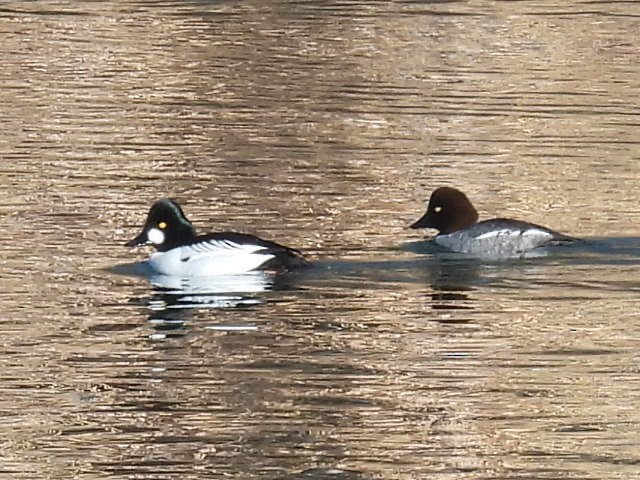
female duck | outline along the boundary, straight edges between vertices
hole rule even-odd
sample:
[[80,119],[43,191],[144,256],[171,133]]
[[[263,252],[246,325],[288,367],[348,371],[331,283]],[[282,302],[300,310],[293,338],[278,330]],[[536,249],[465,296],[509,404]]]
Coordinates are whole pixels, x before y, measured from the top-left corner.
[[478,222],[478,213],[464,193],[452,187],[440,187],[431,194],[426,214],[409,227],[414,229],[423,228],[432,228],[438,230],[438,234],[434,239],[435,243],[452,251],[493,257],[516,256],[540,247],[571,243],[577,241],[577,239],[538,225],[518,220],[499,218]]
[[225,275],[240,274],[261,271],[281,272],[309,264],[300,251],[249,234],[230,232],[225,232],[197,235],[194,227],[186,217],[178,203],[170,199],[161,199],[152,205],[142,231],[138,236],[125,244],[129,247],[151,244],[158,250],[151,255],[148,262],[150,267],[158,274],[183,277],[194,276]]

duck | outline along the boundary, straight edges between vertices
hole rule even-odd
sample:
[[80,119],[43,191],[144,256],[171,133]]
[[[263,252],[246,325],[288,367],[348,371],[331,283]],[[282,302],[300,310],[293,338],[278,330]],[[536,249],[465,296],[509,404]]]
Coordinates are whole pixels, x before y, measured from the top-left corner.
[[496,218],[478,222],[479,214],[465,193],[454,187],[438,187],[430,196],[426,213],[408,228],[415,229],[430,228],[438,231],[433,240],[436,244],[452,252],[494,257],[504,257],[519,256],[543,247],[572,244],[580,240],[545,227],[524,221],[505,218]]
[[185,277],[243,274],[257,272],[266,272],[279,273],[311,265],[301,251],[250,234],[234,232],[225,232],[197,234],[194,226],[187,218],[178,202],[169,198],[164,198],[157,201],[151,206],[140,235],[125,243],[125,247],[136,247],[150,244],[157,250],[148,258],[148,266],[152,269],[154,274]]

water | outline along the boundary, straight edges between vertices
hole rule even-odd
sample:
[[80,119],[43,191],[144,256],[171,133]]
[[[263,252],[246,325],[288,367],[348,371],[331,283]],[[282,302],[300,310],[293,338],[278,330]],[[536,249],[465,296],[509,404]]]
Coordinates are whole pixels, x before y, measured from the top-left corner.
[[[0,478],[47,478],[438,479],[628,479],[640,477],[638,369],[640,220],[637,194],[640,67],[637,36],[640,6],[632,2],[341,2],[4,2],[0,9],[1,65],[0,208],[2,347],[0,377]],[[137,234],[152,201],[173,195],[201,230],[240,230],[303,249],[318,264],[315,269],[274,279],[257,277],[231,285],[170,283],[135,275],[133,263],[148,255],[121,246]],[[524,218],[590,241],[540,258],[488,263],[435,252],[420,233],[405,227],[423,214],[428,194],[439,185],[459,186],[472,199],[482,215]]]

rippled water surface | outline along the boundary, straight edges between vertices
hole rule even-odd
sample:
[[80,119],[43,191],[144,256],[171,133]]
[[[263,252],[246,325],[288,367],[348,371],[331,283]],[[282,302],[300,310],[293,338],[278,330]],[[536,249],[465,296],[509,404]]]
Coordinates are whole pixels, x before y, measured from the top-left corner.
[[[445,1],[352,2],[255,0],[240,2],[3,2],[0,6],[0,148],[1,222],[0,477],[13,479],[182,478],[295,479],[640,479],[640,314],[640,217],[638,182],[640,175],[640,6],[637,2]],[[289,275],[191,281],[137,275],[137,264],[149,254],[121,246],[138,233],[151,202],[163,196],[175,197],[200,230],[241,230],[302,249],[316,262],[315,268]],[[430,191],[444,184],[464,189],[484,216],[520,217],[588,240],[538,258],[493,262],[442,254],[407,226],[423,214]]]

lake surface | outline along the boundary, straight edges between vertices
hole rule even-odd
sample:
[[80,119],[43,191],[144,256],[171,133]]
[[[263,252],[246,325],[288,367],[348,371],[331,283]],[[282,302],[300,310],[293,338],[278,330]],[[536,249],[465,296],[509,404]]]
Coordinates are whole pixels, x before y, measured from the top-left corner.
[[[4,2],[0,5],[0,120],[1,245],[0,477],[10,479],[182,478],[299,479],[640,479],[640,259],[640,96],[640,4],[636,2],[476,1],[336,2],[332,1]],[[122,247],[139,232],[151,202],[166,195],[177,199],[200,231],[240,230],[304,250],[317,267],[275,278],[210,279],[200,284],[131,274],[149,252]],[[491,262],[440,253],[426,239],[430,233],[405,228],[424,213],[429,192],[443,184],[463,189],[485,217],[500,216],[526,219],[588,240],[537,258]]]

